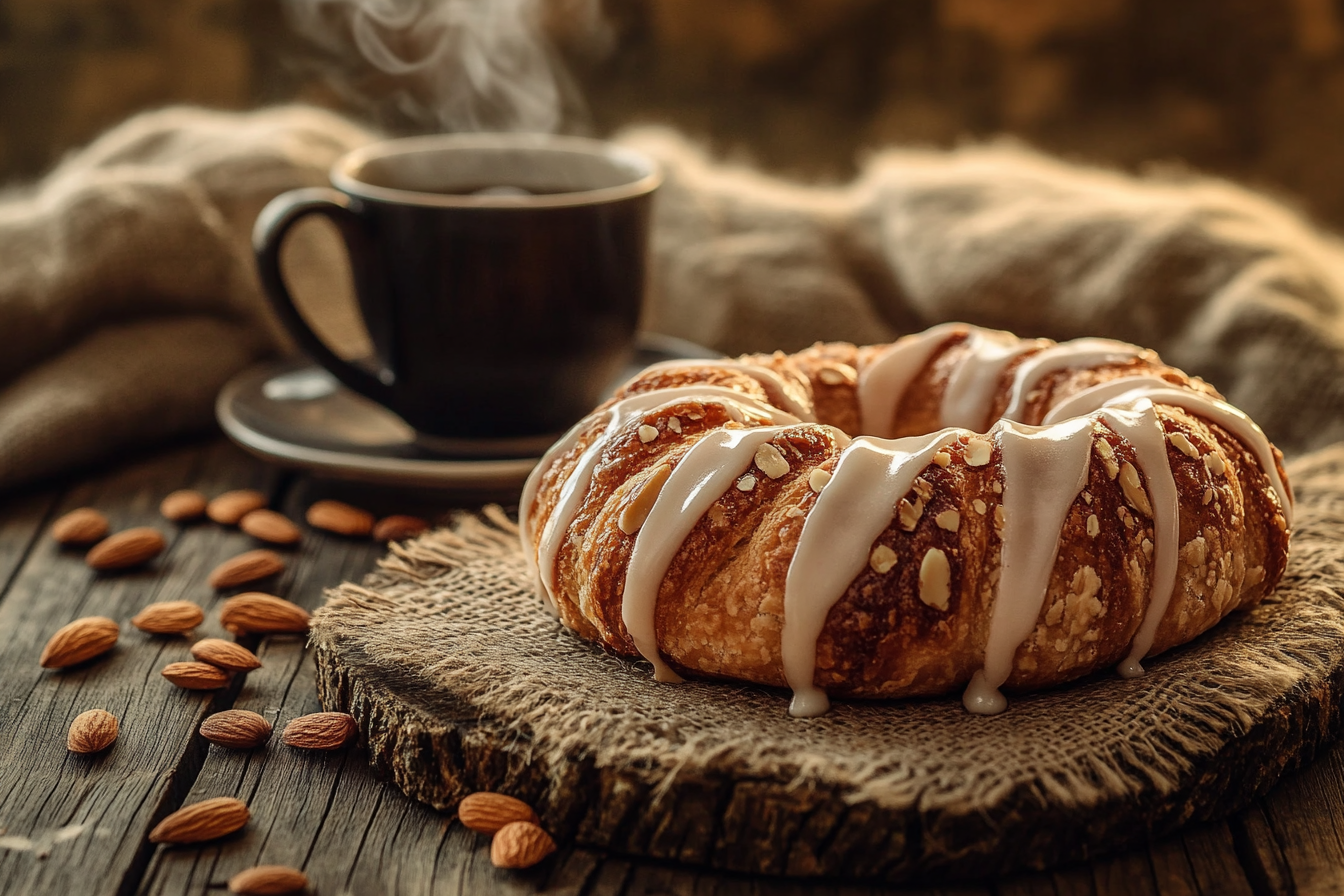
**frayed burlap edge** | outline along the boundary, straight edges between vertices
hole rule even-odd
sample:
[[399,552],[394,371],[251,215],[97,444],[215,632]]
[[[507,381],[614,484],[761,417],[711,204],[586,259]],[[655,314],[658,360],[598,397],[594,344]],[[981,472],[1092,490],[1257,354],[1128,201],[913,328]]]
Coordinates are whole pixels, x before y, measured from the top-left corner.
[[394,548],[365,583],[336,588],[312,622],[324,704],[356,713],[376,766],[389,772],[406,793],[445,808],[470,789],[506,789],[537,801],[547,821],[564,837],[619,850],[751,871],[907,880],[947,873],[969,876],[1078,858],[1229,811],[1263,791],[1335,734],[1344,658],[1344,445],[1300,459],[1291,470],[1299,500],[1291,563],[1283,584],[1259,609],[1231,618],[1195,643],[1150,662],[1148,675],[1134,682],[1103,675],[1051,692],[1014,698],[1007,714],[989,719],[966,715],[957,699],[840,704],[823,720],[790,720],[785,693],[713,682],[671,687],[650,681],[646,665],[615,658],[558,627],[532,595],[512,522],[496,507]]

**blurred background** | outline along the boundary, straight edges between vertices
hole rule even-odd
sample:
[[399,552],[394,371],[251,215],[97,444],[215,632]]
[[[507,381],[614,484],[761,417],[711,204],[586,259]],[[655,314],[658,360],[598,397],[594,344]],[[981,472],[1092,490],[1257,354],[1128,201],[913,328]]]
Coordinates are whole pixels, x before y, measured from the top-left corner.
[[176,0],[0,0],[0,179],[11,184],[32,178],[100,131],[139,110],[180,102],[235,109],[296,100],[333,108],[396,133],[483,128],[539,129],[604,135],[636,121],[670,123],[724,155],[806,181],[846,179],[867,150],[889,144],[940,146],[1008,136],[1067,158],[1145,171],[1155,166],[1182,166],[1233,178],[1285,198],[1328,226],[1344,225],[1344,0],[714,0]]

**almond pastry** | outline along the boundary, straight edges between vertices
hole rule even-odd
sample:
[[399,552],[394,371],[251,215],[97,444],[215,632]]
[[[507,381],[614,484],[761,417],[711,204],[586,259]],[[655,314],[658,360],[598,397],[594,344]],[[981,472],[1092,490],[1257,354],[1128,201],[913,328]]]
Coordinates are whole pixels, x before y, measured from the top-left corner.
[[881,347],[822,343],[797,354],[658,364],[634,378],[549,450],[528,481],[520,506],[520,533],[543,600],[564,625],[624,656],[645,658],[661,682],[688,676],[791,687],[794,716],[825,713],[829,698],[937,695],[962,689],[965,708],[983,714],[1006,708],[1002,691],[1051,687],[1113,665],[1125,676],[1142,675],[1144,659],[1195,638],[1233,610],[1253,606],[1278,583],[1286,563],[1293,500],[1279,454],[1256,424],[1205,383],[1163,363],[1152,350],[1101,338],[1059,343],[950,323]]

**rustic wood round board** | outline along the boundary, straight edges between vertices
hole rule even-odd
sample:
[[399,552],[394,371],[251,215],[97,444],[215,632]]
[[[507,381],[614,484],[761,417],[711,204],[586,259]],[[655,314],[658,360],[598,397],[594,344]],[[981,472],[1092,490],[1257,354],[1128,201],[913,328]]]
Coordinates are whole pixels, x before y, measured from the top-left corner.
[[1299,500],[1289,572],[1277,592],[1252,612],[1235,615],[1194,643],[1147,662],[1147,676],[1129,681],[1105,674],[1047,693],[1011,697],[1008,712],[992,718],[967,714],[957,698],[894,702],[840,702],[822,719],[793,720],[783,691],[720,683],[658,684],[646,665],[616,658],[558,626],[533,595],[515,537],[497,510],[396,547],[369,581],[336,589],[312,623],[322,703],[356,716],[373,761],[409,795],[446,811],[472,790],[501,790],[533,802],[557,840],[747,872],[905,881],[972,877],[1055,864],[1125,848],[1189,822],[1217,817],[1246,804],[1337,734],[1344,681],[1344,445],[1302,458],[1289,469]]

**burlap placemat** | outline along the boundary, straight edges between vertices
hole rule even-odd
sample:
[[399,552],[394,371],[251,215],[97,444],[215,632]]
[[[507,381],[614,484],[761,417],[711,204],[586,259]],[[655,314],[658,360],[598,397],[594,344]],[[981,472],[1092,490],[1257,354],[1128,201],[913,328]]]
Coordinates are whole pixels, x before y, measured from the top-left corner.
[[366,583],[342,585],[312,620],[323,703],[355,713],[375,764],[412,796],[446,809],[472,789],[501,789],[534,801],[559,839],[747,871],[905,880],[950,875],[963,877],[1058,862],[1114,849],[1245,804],[1336,734],[1344,654],[1344,449],[1342,444],[1302,458],[1290,468],[1299,499],[1290,565],[1281,587],[1255,611],[1237,615],[1192,644],[1152,661],[1141,680],[1101,675],[1052,692],[1014,697],[1006,714],[987,718],[965,713],[958,698],[895,702],[840,702],[822,719],[793,720],[783,691],[719,683],[657,684],[646,665],[617,658],[561,628],[533,597],[511,522],[495,508],[395,548]]

